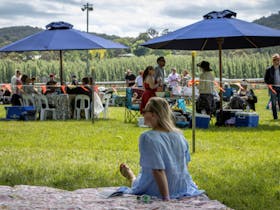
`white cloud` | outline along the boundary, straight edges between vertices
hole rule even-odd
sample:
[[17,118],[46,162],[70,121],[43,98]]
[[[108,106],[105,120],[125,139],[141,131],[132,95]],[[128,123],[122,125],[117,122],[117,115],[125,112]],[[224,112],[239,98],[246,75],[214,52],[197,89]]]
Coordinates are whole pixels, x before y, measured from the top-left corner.
[[[220,11],[225,9],[229,9],[237,13],[237,18],[248,21],[252,21],[261,17],[270,15],[278,12],[280,8],[278,0],[229,0],[225,2],[224,0],[198,0],[194,1],[178,0],[139,0],[135,1],[129,0],[103,0],[101,1],[88,1],[93,4],[94,10],[89,12],[89,32],[103,33],[122,36],[137,36],[142,32],[146,31],[150,26],[160,31],[164,29],[174,30],[195,22],[201,20],[203,15],[212,11]],[[65,21],[73,24],[76,29],[86,31],[86,12],[81,12],[81,7],[88,2],[85,0],[34,0],[30,1],[22,0],[1,0],[0,11],[0,28],[12,26],[27,25],[43,28],[49,23],[55,21]]]

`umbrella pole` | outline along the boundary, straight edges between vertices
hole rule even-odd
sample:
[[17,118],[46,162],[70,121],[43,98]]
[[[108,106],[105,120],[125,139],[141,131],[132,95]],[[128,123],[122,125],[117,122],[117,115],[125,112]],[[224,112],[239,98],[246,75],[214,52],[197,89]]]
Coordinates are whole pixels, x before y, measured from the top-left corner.
[[194,51],[192,51],[192,149],[194,154],[195,152],[195,131],[196,125],[195,108],[196,110],[195,101],[195,60],[196,52]]
[[94,99],[95,85],[94,70],[92,67],[91,71],[92,79],[92,85],[91,83],[92,87],[92,107],[91,111],[92,109],[91,116],[92,122],[93,124],[95,119],[94,118]]
[[62,58],[63,60],[62,50],[59,51],[60,57],[60,85],[63,85],[63,72],[62,74],[63,70],[63,63]]
[[[222,98],[223,100],[222,93],[223,95],[222,90],[222,44],[224,40],[223,38],[217,38],[218,47],[219,51],[219,75],[220,79],[219,83],[220,89],[219,93],[220,99],[220,110],[224,109],[223,108],[223,102]],[[220,113],[221,115],[221,112]]]

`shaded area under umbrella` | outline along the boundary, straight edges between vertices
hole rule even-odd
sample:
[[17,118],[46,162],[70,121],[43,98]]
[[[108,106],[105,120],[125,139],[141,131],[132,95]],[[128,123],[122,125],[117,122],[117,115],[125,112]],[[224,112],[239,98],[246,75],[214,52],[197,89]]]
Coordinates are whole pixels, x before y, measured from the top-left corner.
[[[222,49],[258,48],[274,46],[280,45],[280,30],[274,29],[257,24],[244,21],[236,18],[236,13],[229,10],[225,10],[220,12],[213,11],[203,16],[204,19],[200,21],[177,30],[168,34],[150,40],[141,45],[143,46],[155,49],[189,50],[219,50],[219,66],[220,88],[222,88]],[[222,100],[220,99],[221,103],[220,106],[222,110]],[[220,90],[220,98],[222,98],[222,93]],[[194,109],[193,111],[193,116],[195,116]],[[194,64],[193,66],[193,75],[194,73]],[[193,128],[195,124],[193,119]],[[193,105],[194,103],[194,95],[193,97]],[[194,134],[194,127],[193,132]]]

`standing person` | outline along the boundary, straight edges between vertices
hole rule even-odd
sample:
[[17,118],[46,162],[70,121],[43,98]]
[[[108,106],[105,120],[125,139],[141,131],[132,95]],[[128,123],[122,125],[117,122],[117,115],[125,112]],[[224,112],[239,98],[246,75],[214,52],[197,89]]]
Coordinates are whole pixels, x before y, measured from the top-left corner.
[[130,69],[128,69],[126,74],[125,79],[127,87],[131,87],[134,86],[136,77],[132,72]]
[[265,73],[264,80],[267,85],[268,85],[270,93],[272,109],[273,118],[276,120],[278,119],[277,109],[276,106],[276,100],[278,103],[279,108],[280,106],[280,68],[279,70],[280,59],[279,54],[274,54],[272,57],[272,61],[273,65],[271,67],[267,68]]
[[168,75],[169,88],[170,87],[172,91],[173,89],[173,88],[179,85],[181,78],[179,74],[177,73],[176,72],[176,68],[174,67],[172,68],[171,69],[172,72]]
[[158,91],[164,91],[165,89],[164,83],[165,73],[164,67],[166,62],[165,61],[164,57],[162,56],[157,58],[157,66],[155,68],[155,80],[159,85],[160,90]]
[[16,87],[17,81],[20,81],[21,79],[21,71],[20,70],[16,70],[15,76],[14,74],[11,79],[12,94],[16,92]]
[[198,87],[199,91],[199,96],[197,104],[197,111],[198,113],[202,113],[205,111],[207,115],[212,115],[214,110],[214,95],[213,97],[214,89],[214,79],[215,79],[211,71],[213,70],[210,67],[210,63],[206,61],[203,61],[197,64],[197,66],[201,68],[202,72],[200,75],[199,79],[199,83]]
[[143,111],[144,119],[144,123],[152,129],[143,133],[142,133],[139,139],[140,163],[141,169],[141,173],[136,177],[130,168],[126,164],[122,163],[120,166],[120,173],[132,183],[131,187],[128,191],[128,193],[139,195],[145,194],[158,197],[166,201],[170,199],[178,199],[187,196],[195,196],[204,193],[204,191],[200,190],[193,181],[189,173],[187,165],[190,160],[189,146],[182,132],[175,127],[172,118],[172,112],[168,102],[164,99],[157,97],[153,97],[149,101]]
[[[12,87],[12,89],[14,85],[13,95],[12,93],[11,102],[12,106],[20,106],[22,105],[21,102],[23,90],[23,85],[21,79],[21,73],[18,69],[16,72],[15,80],[15,84],[11,83],[13,84]],[[14,78],[13,77],[11,82],[14,82]]]
[[141,70],[139,71],[139,75],[136,77],[135,84],[136,87],[141,88],[143,87],[143,72],[145,71]]
[[155,93],[156,92],[159,85],[155,80],[154,75],[155,77],[155,70],[152,66],[148,66],[145,70],[143,74],[143,79],[144,91],[142,95],[142,98],[140,106],[140,113],[143,113],[143,110],[145,107],[150,98],[156,96]]
[[184,70],[182,74],[181,81],[183,87],[186,86],[188,86],[189,79],[190,81],[192,79],[188,71],[189,70]]

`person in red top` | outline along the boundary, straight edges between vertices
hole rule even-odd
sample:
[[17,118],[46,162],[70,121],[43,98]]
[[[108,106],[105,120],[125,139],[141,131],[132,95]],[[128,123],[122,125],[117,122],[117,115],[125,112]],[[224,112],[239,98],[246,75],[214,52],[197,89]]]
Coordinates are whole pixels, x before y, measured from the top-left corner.
[[143,110],[145,107],[150,98],[156,96],[155,93],[156,92],[159,85],[158,84],[155,80],[154,75],[155,77],[155,70],[152,66],[148,66],[145,70],[143,74],[143,80],[144,92],[142,96],[142,100],[140,106],[140,110],[141,114],[143,114]]

